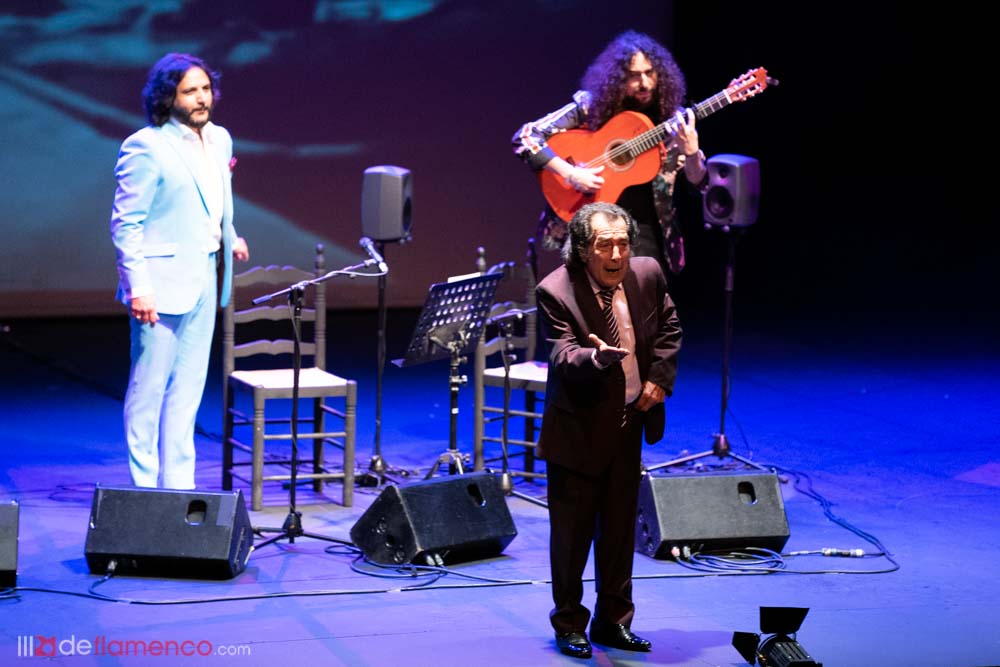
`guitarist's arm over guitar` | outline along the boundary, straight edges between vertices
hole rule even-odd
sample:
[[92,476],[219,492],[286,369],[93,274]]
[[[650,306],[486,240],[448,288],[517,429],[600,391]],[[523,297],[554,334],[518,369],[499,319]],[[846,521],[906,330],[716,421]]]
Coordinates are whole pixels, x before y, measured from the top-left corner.
[[[599,175],[604,166],[592,168],[578,167],[559,156],[548,144],[550,138],[560,133],[580,128],[586,124],[590,103],[590,92],[580,90],[573,97],[573,102],[543,117],[525,124],[516,132],[512,139],[515,154],[523,160],[536,172],[546,168],[565,180],[567,185],[590,193],[598,190],[604,181]],[[577,179],[573,181],[574,171],[579,172]]]
[[660,170],[661,160],[660,152],[667,144],[676,143],[679,151],[697,153],[697,134],[692,136],[695,119],[701,119],[737,101],[743,101],[763,91],[769,83],[765,69],[759,67],[734,80],[726,89],[655,126],[644,114],[626,111],[613,117],[595,132],[582,129],[586,122],[590,97],[586,91],[577,92],[571,104],[521,127],[513,138],[514,152],[538,172],[543,193],[555,215],[566,222],[581,206],[593,201],[615,202],[627,187],[651,181]]

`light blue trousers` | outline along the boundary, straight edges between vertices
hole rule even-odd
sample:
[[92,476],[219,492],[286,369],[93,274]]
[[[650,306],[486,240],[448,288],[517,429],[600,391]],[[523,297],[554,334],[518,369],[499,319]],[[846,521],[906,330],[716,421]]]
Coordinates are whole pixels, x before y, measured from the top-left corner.
[[124,421],[132,483],[140,487],[157,487],[162,464],[162,488],[193,489],[195,470],[194,427],[206,379],[215,322],[217,297],[216,257],[212,254],[206,259],[204,288],[193,310],[180,315],[160,314],[156,326],[144,325],[131,318],[131,367],[124,407]]

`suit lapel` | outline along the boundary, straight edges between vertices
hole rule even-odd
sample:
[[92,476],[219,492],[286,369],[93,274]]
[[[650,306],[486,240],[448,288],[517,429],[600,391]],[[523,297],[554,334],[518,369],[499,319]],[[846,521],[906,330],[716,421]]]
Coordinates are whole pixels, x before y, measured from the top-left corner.
[[630,265],[623,282],[623,286],[628,305],[629,312],[632,323],[632,329],[635,341],[635,347],[640,374],[644,377],[644,369],[648,364],[648,352],[649,348],[644,323],[644,310],[642,300],[642,295],[639,288],[638,279],[636,274]]
[[[574,300],[578,305],[588,333],[594,333],[606,342],[610,334],[592,287],[584,267],[575,267],[569,271],[574,294]],[[590,345],[589,341],[580,341],[582,345],[585,342],[586,346]]]
[[[189,150],[190,147],[185,145],[185,141],[181,134],[180,130],[170,122],[161,125],[161,132],[168,144],[176,154],[185,168],[191,176],[204,208],[209,213],[209,209],[199,172],[196,168]],[[217,160],[210,161],[215,164]]]

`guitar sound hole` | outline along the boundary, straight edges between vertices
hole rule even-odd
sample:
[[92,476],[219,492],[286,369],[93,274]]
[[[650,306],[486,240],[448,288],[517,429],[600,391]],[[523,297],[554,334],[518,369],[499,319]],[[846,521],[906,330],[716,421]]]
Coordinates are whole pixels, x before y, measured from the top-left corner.
[[630,167],[634,160],[634,156],[628,148],[624,146],[624,142],[618,141],[608,145],[607,152],[612,166],[618,169],[624,169]]

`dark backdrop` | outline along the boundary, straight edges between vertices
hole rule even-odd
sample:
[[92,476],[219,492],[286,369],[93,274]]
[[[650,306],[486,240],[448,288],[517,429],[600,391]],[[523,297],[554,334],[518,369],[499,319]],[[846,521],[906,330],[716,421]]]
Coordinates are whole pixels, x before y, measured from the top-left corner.
[[[485,247],[488,263],[521,258],[542,202],[533,177],[512,156],[508,139],[519,124],[567,102],[587,64],[612,36],[628,27],[648,31],[672,48],[688,80],[690,101],[705,99],[750,67],[765,66],[781,85],[705,120],[699,127],[705,152],[749,154],[762,162],[762,194],[759,218],[737,245],[736,303],[743,313],[849,315],[854,312],[980,312],[994,309],[986,291],[996,284],[994,214],[988,172],[973,166],[993,135],[969,103],[976,63],[975,17],[948,19],[907,8],[841,4],[803,10],[748,3],[588,2],[471,3],[427,0],[407,2],[187,2],[178,10],[152,9],[141,3],[68,7],[53,1],[4,3],[0,95],[7,99],[0,116],[0,193],[6,203],[0,257],[0,316],[117,312],[111,300],[115,279],[107,222],[114,185],[112,169],[120,140],[143,123],[138,96],[148,66],[167,50],[197,51],[223,72],[223,98],[216,117],[236,137],[237,228],[249,239],[255,263],[303,263],[317,240],[326,243],[331,268],[359,259],[361,177],[366,166],[395,163],[414,172],[413,243],[388,246],[390,306],[419,306],[430,283],[473,269],[477,245]],[[689,268],[673,287],[683,312],[717,314],[721,303],[725,238],[720,230],[702,230],[700,200],[688,192],[681,203],[688,240]],[[374,280],[336,283],[332,307],[374,307]],[[551,252],[542,256],[543,270],[557,263]]]
[[[748,154],[761,160],[762,196],[758,222],[738,244],[736,298],[746,311],[758,307],[772,313],[844,315],[866,311],[928,315],[928,326],[937,327],[939,312],[978,314],[997,310],[991,292],[997,284],[996,219],[990,158],[995,136],[977,105],[985,77],[980,18],[968,13],[917,10],[899,3],[839,3],[814,6],[768,3],[678,3],[675,48],[685,68],[693,97],[707,93],[735,64],[766,67],[781,83],[760,97],[706,121],[700,126],[706,151]],[[721,290],[722,240],[717,232],[688,235],[691,261],[684,287],[711,301],[710,284]]]

